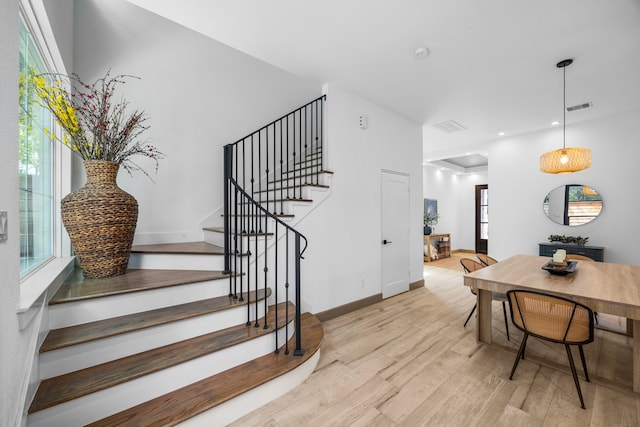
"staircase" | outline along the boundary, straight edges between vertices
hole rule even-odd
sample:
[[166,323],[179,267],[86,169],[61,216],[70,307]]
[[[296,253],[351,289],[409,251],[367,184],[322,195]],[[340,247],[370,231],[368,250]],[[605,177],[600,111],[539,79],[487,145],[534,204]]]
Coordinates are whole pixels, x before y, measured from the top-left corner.
[[[236,143],[225,147],[225,214],[221,219],[223,224],[204,228],[204,242],[133,246],[128,274],[104,279],[84,279],[80,271],[74,271],[50,301],[48,311],[49,332],[39,348],[38,365],[40,383],[28,412],[28,426],[149,426],[199,422],[203,425],[224,425],[261,406],[302,382],[313,370],[318,360],[323,328],[315,316],[301,312],[300,303],[300,267],[307,239],[292,227],[314,207],[314,194],[327,194],[330,173],[323,168],[321,124],[324,96],[277,120]],[[239,154],[250,150],[252,158]]]

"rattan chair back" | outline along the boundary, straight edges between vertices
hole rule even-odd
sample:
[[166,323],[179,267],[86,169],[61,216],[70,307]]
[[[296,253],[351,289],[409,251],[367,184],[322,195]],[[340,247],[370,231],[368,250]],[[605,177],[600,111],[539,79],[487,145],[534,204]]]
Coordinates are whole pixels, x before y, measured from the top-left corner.
[[486,254],[480,253],[476,253],[476,257],[478,258],[480,262],[486,266],[493,265],[491,264],[495,264],[499,261],[491,257]]
[[520,290],[507,291],[507,297],[510,304],[512,322],[520,329],[536,337],[560,343],[574,345],[586,344],[592,342],[594,337],[593,311],[589,307],[571,300],[557,296],[530,291]]
[[473,259],[467,258],[463,258],[459,260],[466,274],[483,268],[487,266]]

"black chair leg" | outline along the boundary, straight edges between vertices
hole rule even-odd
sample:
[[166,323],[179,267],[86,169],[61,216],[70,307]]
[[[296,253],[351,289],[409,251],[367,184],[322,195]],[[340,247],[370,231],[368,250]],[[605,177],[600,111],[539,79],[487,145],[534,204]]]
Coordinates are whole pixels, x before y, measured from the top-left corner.
[[587,369],[586,362],[582,345],[578,345],[581,359],[583,366],[585,377],[587,382],[590,382]]
[[463,327],[467,327],[466,326],[469,320],[473,314],[476,309],[477,305],[477,302],[473,307],[466,320],[463,326]]
[[519,362],[522,357],[523,359],[527,338],[528,340],[528,333],[525,332],[522,342],[519,349],[515,360],[509,378],[511,380],[514,374]]
[[573,358],[570,350],[570,346],[566,343],[565,346],[569,360],[570,365],[572,372],[573,377],[579,397],[582,409],[586,409],[584,403],[579,382]]
[[510,341],[509,330],[507,317],[506,306],[505,302],[504,301],[502,302],[504,318],[506,331],[508,341]]

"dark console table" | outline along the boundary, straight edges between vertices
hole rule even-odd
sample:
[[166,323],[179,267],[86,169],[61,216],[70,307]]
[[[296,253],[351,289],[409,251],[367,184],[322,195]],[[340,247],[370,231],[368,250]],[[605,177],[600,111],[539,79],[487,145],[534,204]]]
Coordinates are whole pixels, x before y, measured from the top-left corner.
[[552,257],[554,253],[557,249],[565,249],[568,254],[573,254],[586,256],[596,261],[604,262],[604,247],[594,246],[583,246],[563,244],[547,243],[539,243],[539,256],[545,256]]

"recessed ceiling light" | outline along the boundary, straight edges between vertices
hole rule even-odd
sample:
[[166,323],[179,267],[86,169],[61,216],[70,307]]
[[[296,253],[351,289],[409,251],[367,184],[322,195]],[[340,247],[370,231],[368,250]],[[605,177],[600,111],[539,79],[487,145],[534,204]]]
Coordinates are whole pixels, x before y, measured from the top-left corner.
[[558,121],[554,121],[550,124],[554,126],[561,124],[560,123],[562,122]]
[[418,59],[422,59],[427,57],[428,56],[430,52],[429,52],[428,48],[424,47],[420,47],[414,50],[414,57]]
[[499,132],[498,135],[500,136],[504,136],[505,134],[505,132]]

